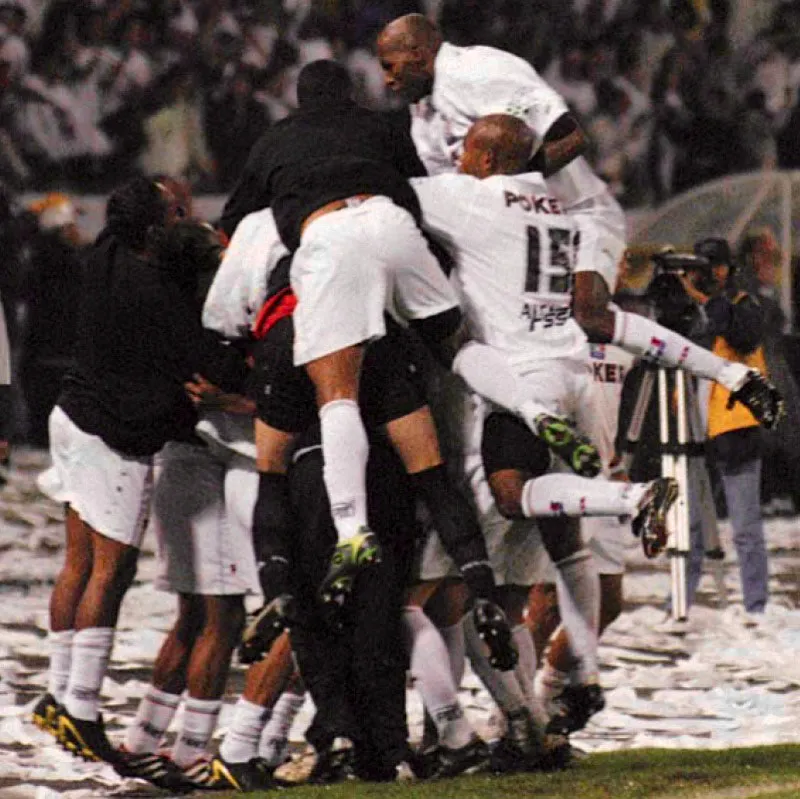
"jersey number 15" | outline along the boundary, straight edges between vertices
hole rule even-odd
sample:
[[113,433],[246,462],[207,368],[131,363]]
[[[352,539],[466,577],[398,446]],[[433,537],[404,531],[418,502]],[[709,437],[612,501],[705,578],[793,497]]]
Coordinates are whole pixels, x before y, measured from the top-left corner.
[[580,233],[569,229],[553,227],[541,228],[527,225],[527,264],[525,286],[525,293],[570,294],[572,287],[573,269],[580,242]]

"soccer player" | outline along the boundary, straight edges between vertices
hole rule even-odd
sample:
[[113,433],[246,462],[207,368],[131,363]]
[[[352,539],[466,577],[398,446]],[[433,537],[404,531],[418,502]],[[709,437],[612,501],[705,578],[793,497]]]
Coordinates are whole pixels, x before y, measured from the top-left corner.
[[[504,51],[485,47],[457,47],[444,41],[435,25],[421,14],[399,17],[384,28],[376,42],[387,85],[412,105],[412,137],[430,175],[457,170],[465,146],[467,133],[477,118],[498,113],[517,116],[531,128],[529,161],[521,171],[538,171],[547,179],[547,194],[557,199],[560,211],[580,221],[581,234],[572,254],[576,262],[574,273],[566,265],[565,252],[555,227],[553,237],[527,243],[530,256],[526,284],[545,294],[559,293],[574,281],[574,317],[593,343],[615,343],[635,355],[646,356],[668,367],[678,367],[720,383],[766,427],[774,427],[782,413],[782,402],[777,391],[758,371],[737,363],[731,363],[646,318],[609,308],[610,295],[616,285],[617,269],[625,248],[625,220],[622,210],[585,160],[586,138],[561,97],[543,81],[530,64]],[[498,380],[499,365],[483,350],[474,346],[462,353],[457,365],[460,374],[483,395],[519,413],[526,423],[555,450],[571,460],[576,447],[583,448],[571,465],[580,474],[598,473],[599,463],[594,450],[587,452],[588,442],[575,435],[528,398],[517,408],[507,405],[514,394],[513,377],[507,373]],[[529,314],[544,314],[541,319],[530,318],[531,324],[552,325],[546,305],[529,308]],[[507,199],[507,204],[527,207],[532,198],[518,195]],[[532,215],[547,209],[530,208]],[[493,379],[479,382],[490,373]]]
[[203,336],[193,299],[186,294],[183,276],[154,258],[153,245],[175,221],[175,199],[164,186],[144,178],[134,178],[114,191],[107,202],[106,226],[97,239],[87,265],[79,320],[75,367],[66,378],[59,401],[50,418],[51,449],[59,499],[66,502],[67,554],[51,598],[51,659],[49,692],[34,708],[34,720],[54,733],[67,749],[87,759],[108,761],[124,776],[130,759],[109,744],[99,710],[100,690],[110,655],[120,604],[132,580],[149,505],[153,456],[167,440],[193,436],[194,412],[181,384],[196,371],[206,372],[230,391],[241,384],[246,371],[243,359],[218,350]]
[[419,207],[405,177],[425,173],[410,141],[382,115],[362,109],[351,100],[352,88],[347,70],[333,61],[319,61],[306,65],[298,77],[298,112],[270,128],[252,151],[239,182],[223,211],[222,224],[229,235],[246,214],[271,206],[282,241],[293,254],[290,280],[296,297],[294,363],[304,366],[314,386],[322,433],[326,483],[339,539],[322,591],[334,603],[341,598],[343,586],[361,567],[379,559],[379,547],[367,525],[364,480],[368,443],[358,406],[359,376],[366,343],[385,334],[384,310],[391,309],[402,319],[410,320],[431,338],[444,338],[456,329],[461,319],[453,292],[418,227]]

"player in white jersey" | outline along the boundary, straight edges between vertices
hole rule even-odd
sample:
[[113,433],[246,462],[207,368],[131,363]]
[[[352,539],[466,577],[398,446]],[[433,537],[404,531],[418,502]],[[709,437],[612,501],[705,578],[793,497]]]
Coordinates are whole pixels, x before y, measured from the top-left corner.
[[[581,687],[568,684],[574,661],[565,625],[559,623],[559,616],[551,610],[552,586],[539,585],[534,588],[528,610],[528,618],[539,642],[548,639],[544,644],[536,644],[545,652],[535,680],[535,695],[539,706],[551,718],[550,729],[563,734],[569,734],[583,728],[592,714],[603,708],[602,702],[595,702]],[[596,390],[596,408],[599,414],[593,433],[612,479],[625,479],[624,472],[620,471],[614,445],[617,433],[619,410],[624,379],[635,359],[628,353],[617,347],[599,344],[590,346],[588,360]],[[618,617],[622,607],[622,579],[625,569],[625,551],[630,529],[629,520],[610,517],[586,517],[581,520],[581,533],[593,557],[600,579],[600,612],[598,636]]]
[[[573,311],[575,318],[593,342],[612,342],[637,355],[645,355],[666,366],[683,368],[694,374],[720,382],[767,427],[775,426],[782,412],[782,403],[775,389],[760,373],[724,360],[646,318],[609,309],[610,294],[616,284],[617,266],[625,249],[625,222],[622,210],[582,156],[588,142],[562,99],[525,61],[501,50],[485,47],[457,47],[444,42],[436,26],[422,15],[410,14],[390,22],[378,37],[378,53],[388,86],[412,104],[412,134],[420,156],[431,175],[456,170],[470,125],[482,116],[499,113],[521,117],[534,133],[528,170],[535,169],[547,177],[547,194],[556,197],[562,210],[581,222],[581,243],[576,252],[577,261]],[[469,358],[461,358],[461,374],[471,383],[490,367],[475,348]],[[557,442],[548,441],[547,421],[523,416],[531,427],[558,451]]]
[[[514,377],[509,389],[519,395],[501,403],[517,407],[532,403],[568,420],[586,433],[600,415],[595,410],[592,379],[586,363],[586,338],[570,313],[572,272],[580,236],[579,223],[563,211],[538,174],[519,175],[526,166],[533,136],[523,121],[510,115],[491,115],[476,122],[469,131],[460,167],[463,173],[412,180],[423,211],[423,225],[448,248],[453,259],[453,277],[473,340],[457,355],[455,364],[470,347],[480,347],[495,359],[499,371],[506,370]],[[482,460],[498,510],[508,518],[537,518],[545,547],[556,567],[560,605],[574,610],[565,614],[574,650],[580,659],[580,682],[597,688],[596,628],[599,609],[599,586],[590,553],[582,544],[577,523],[564,516],[631,515],[649,550],[658,550],[666,539],[664,514],[678,493],[675,481],[662,479],[649,484],[623,484],[568,474],[550,474],[550,452],[521,422],[505,413],[490,413],[483,430]]]

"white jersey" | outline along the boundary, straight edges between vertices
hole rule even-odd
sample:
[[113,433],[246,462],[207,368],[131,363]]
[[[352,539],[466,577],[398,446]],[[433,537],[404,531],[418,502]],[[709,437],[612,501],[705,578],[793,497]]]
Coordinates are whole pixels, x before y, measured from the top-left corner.
[[424,227],[449,249],[454,259],[454,280],[473,338],[505,353],[513,365],[521,365],[549,358],[586,357],[586,336],[571,315],[572,278],[579,241],[579,221],[564,213],[558,200],[548,195],[544,180],[537,172],[520,176],[495,176],[480,180],[464,174],[445,174],[411,181],[421,204]]
[[246,215],[237,226],[207,295],[203,310],[202,319],[203,326],[213,330],[228,338],[246,337],[266,297],[266,287],[269,276],[281,258],[288,253],[279,236],[271,209],[265,209]]
[[[456,171],[466,134],[472,124],[482,116],[497,113],[509,114],[523,119],[538,137],[537,146],[554,122],[569,110],[563,98],[545,82],[527,61],[504,51],[485,46],[460,47],[443,42],[436,57],[433,94],[412,106],[411,134],[420,157],[430,175]],[[547,179],[549,192],[558,198],[565,211],[584,211],[587,206],[600,207],[624,227],[624,216],[605,183],[594,172],[583,156],[575,159]]]
[[588,360],[592,372],[595,391],[597,413],[598,419],[593,431],[592,439],[600,449],[604,460],[609,460],[614,454],[614,447],[618,429],[620,404],[625,377],[633,366],[636,359],[634,355],[616,346],[607,344],[590,344]]

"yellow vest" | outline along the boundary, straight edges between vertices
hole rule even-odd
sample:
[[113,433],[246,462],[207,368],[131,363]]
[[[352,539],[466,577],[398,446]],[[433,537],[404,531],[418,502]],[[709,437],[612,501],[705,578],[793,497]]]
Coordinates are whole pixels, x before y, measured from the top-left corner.
[[[709,398],[707,436],[712,438],[731,431],[755,426],[759,424],[750,411],[742,403],[736,402],[729,410],[726,406],[731,392],[715,381],[712,385]],[[712,351],[723,359],[734,362],[742,363],[755,369],[766,375],[767,371],[763,348],[760,346],[750,354],[743,356],[733,349],[730,345],[721,335],[714,340]],[[733,302],[737,302],[747,296],[742,292]]]

